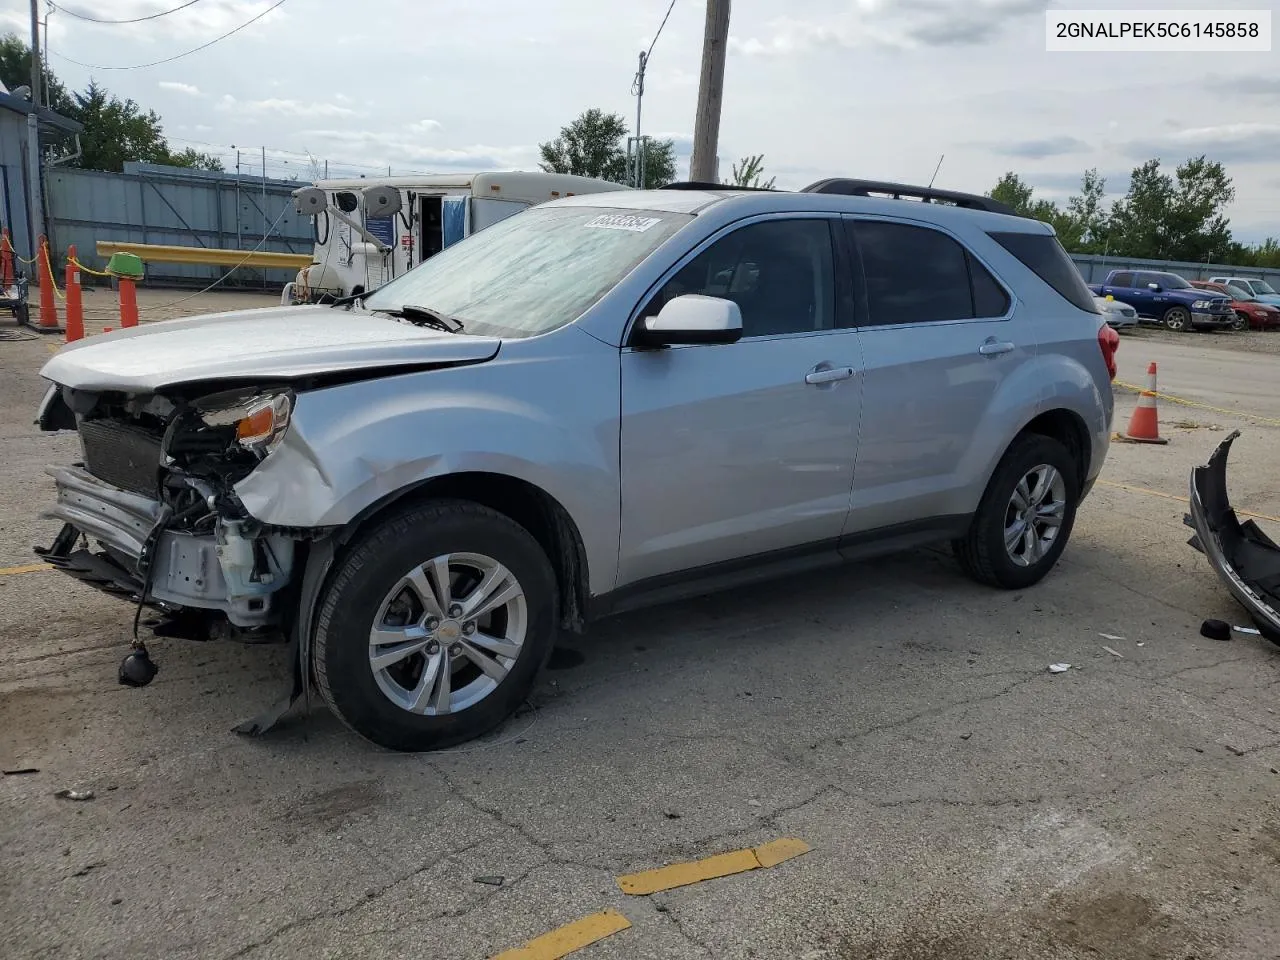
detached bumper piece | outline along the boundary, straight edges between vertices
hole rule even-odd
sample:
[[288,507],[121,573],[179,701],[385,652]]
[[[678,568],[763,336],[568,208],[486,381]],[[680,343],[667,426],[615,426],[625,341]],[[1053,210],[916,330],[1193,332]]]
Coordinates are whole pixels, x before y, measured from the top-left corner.
[[1204,555],[1232,594],[1249,613],[1263,635],[1280,644],[1280,548],[1251,519],[1241,524],[1229,502],[1226,481],[1226,467],[1232,443],[1241,433],[1234,430],[1215,450],[1207,464],[1193,469],[1190,484],[1190,513],[1184,521],[1197,532],[1188,543]]

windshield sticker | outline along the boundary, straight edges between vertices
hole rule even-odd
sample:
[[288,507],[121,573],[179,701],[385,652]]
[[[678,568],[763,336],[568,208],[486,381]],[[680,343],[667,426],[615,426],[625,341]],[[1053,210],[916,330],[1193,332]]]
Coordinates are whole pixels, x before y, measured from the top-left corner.
[[584,227],[591,228],[621,230],[633,232],[644,232],[661,222],[661,218],[652,218],[629,215],[613,214],[615,215],[601,215],[586,223]]

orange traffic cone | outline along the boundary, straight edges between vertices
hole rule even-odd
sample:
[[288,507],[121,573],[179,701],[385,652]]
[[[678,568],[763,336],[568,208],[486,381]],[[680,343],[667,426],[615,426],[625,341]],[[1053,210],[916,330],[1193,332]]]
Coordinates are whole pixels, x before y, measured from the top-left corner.
[[1137,406],[1133,413],[1126,433],[1121,435],[1121,439],[1131,442],[1155,444],[1167,444],[1168,440],[1159,436],[1158,424],[1157,389],[1157,363],[1151,362],[1148,369],[1147,386],[1140,394]]

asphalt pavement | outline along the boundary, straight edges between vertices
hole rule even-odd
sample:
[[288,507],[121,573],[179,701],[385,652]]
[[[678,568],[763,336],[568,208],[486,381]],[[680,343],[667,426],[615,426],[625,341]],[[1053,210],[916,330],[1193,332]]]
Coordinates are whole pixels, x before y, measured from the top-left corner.
[[[118,686],[115,668],[127,649],[133,610],[50,572],[0,573],[0,770],[34,770],[0,776],[0,955],[16,958],[487,958],[606,908],[631,924],[573,955],[582,958],[748,958],[874,960],[1261,958],[1280,955],[1280,716],[1280,647],[1251,638],[1209,642],[1197,633],[1205,616],[1241,622],[1241,613],[1187,539],[1181,520],[1188,473],[1231,428],[1242,427],[1230,476],[1237,507],[1280,518],[1280,432],[1275,357],[1141,334],[1124,337],[1120,376],[1138,383],[1149,359],[1160,362],[1160,390],[1204,406],[1160,405],[1165,447],[1116,445],[1059,567],[1041,586],[1015,595],[983,589],[965,580],[942,548],[628,615],[566,642],[525,710],[485,740],[434,755],[391,755],[354,738],[315,703],[260,740],[229,732],[284,690],[283,649],[157,640],[158,679],[142,691]],[[44,341],[0,342],[0,564],[30,565],[30,546],[54,532],[37,514],[50,495],[42,464],[75,456],[75,438],[40,437],[30,425]],[[641,897],[624,893],[619,876],[755,847],[779,838],[801,839],[809,851],[784,862]],[[1126,421],[1135,398],[1119,396],[1117,428]]]

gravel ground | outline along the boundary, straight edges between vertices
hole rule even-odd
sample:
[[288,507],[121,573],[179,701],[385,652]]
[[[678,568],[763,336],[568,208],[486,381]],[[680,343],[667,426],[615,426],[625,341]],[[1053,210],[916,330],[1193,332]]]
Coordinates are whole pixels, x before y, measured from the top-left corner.
[[[354,738],[316,704],[261,740],[240,740],[228,730],[282,692],[282,649],[157,640],[151,647],[162,671],[144,691],[119,687],[115,668],[127,648],[132,609],[53,573],[0,574],[0,768],[37,770],[0,778],[0,953],[7,958],[142,958],[487,957],[606,906],[622,911],[634,926],[575,955],[587,959],[775,958],[782,960],[1209,960],[1263,960],[1280,954],[1280,715],[1280,648],[1254,638],[1214,643],[1197,634],[1204,616],[1241,622],[1241,613],[1185,538],[1186,475],[1232,427],[1243,427],[1230,474],[1235,506],[1280,518],[1280,425],[1271,357],[1197,348],[1226,336],[1179,338],[1142,331],[1121,347],[1122,378],[1140,377],[1149,352],[1159,351],[1162,390],[1247,412],[1237,416],[1161,407],[1168,447],[1115,445],[1058,570],[1037,588],[1015,595],[984,590],[963,579],[941,549],[622,616],[567,644],[522,714],[485,740],[431,756],[392,756]],[[54,528],[37,517],[51,492],[42,465],[75,458],[75,438],[39,435],[30,427],[47,341],[0,341],[0,564],[27,564]],[[621,894],[615,876],[787,837],[803,838],[812,852],[780,865],[638,899]],[[93,790],[92,801],[58,798],[62,789]],[[232,297],[190,305],[221,309],[245,301]],[[1117,426],[1126,422],[1134,399],[1119,399]]]
[[1228,350],[1234,352],[1280,356],[1280,330],[1258,331],[1199,331],[1176,333],[1159,326],[1141,326],[1123,333],[1124,339],[1142,340],[1191,346],[1198,348]]

